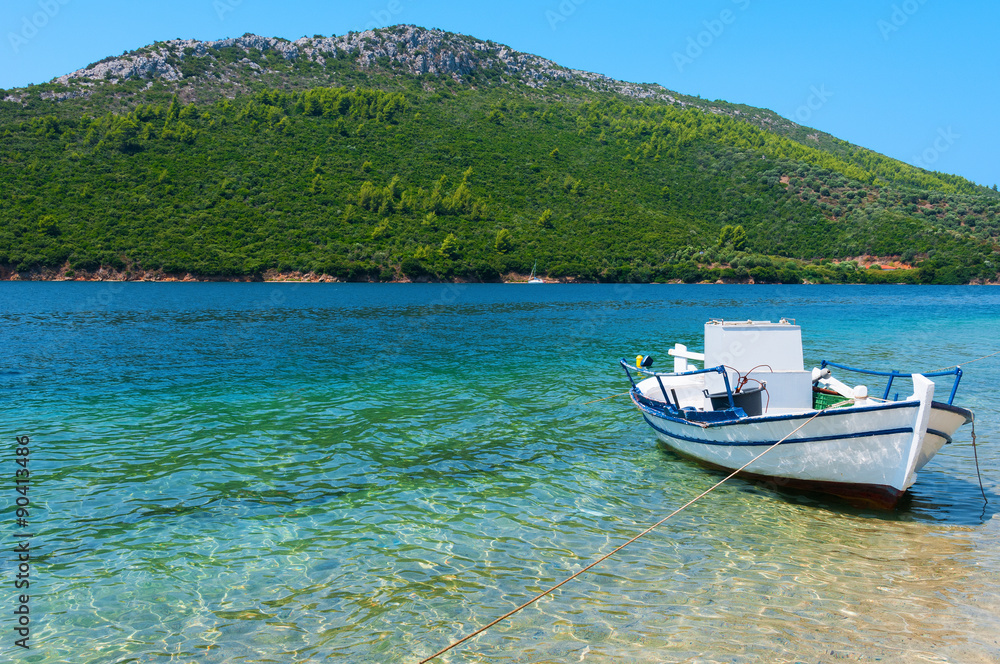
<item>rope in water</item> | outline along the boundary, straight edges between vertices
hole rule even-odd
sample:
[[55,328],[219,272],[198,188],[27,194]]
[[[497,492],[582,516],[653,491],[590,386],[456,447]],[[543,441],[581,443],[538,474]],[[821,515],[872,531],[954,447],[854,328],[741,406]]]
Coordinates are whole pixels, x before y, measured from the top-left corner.
[[425,664],[456,647],[483,633],[492,627],[526,608],[606,560],[626,547],[636,541],[712,492],[765,455],[811,422],[825,410],[853,401],[848,400],[818,411],[811,417],[781,439],[763,451],[738,469],[734,471],[711,487],[672,512],[659,521],[613,550],[562,581],[532,598],[526,602],[466,636],[452,643],[443,649],[424,659],[420,660],[419,664]]
[[934,371],[946,371],[957,368],[995,356],[1000,354],[1000,350],[992,353],[975,359],[960,363],[956,365],[940,369]]
[[[975,425],[975,417],[973,413],[971,425],[972,423],[971,437],[978,479],[984,502],[988,504],[988,500],[983,486],[981,473],[978,458],[978,454],[976,442]],[[945,371],[963,366],[999,355],[1000,351],[997,351],[978,358],[964,362],[954,366],[938,370],[936,371]]]
[[984,502],[988,504],[988,502],[983,485],[978,459],[978,455],[976,442],[975,425],[975,417],[973,413],[971,425],[972,424],[971,436],[974,453],[975,462],[977,470],[977,475],[984,500]]

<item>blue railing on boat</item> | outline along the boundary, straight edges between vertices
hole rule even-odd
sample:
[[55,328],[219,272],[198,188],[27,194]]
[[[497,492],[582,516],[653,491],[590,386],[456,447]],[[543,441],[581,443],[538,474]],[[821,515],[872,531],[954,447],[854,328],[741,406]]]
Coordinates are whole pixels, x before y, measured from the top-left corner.
[[735,409],[735,405],[733,399],[733,393],[728,378],[728,373],[725,367],[721,365],[716,367],[702,369],[679,373],[671,372],[658,372],[641,367],[634,367],[625,359],[621,359],[620,364],[625,370],[634,389],[638,389],[631,372],[633,370],[640,374],[655,377],[667,404],[670,402],[665,387],[662,382],[661,377],[670,377],[687,376],[710,373],[718,373],[722,375],[724,380],[730,409]]
[[863,374],[878,376],[889,377],[883,397],[884,400],[888,400],[893,381],[896,377],[909,378],[914,373],[919,373],[924,376],[930,378],[951,375],[955,375],[955,380],[947,403],[951,405],[955,397],[959,383],[963,374],[960,366],[953,369],[927,373],[919,372],[903,372],[894,370],[887,372],[870,370],[855,368],[825,360],[822,360],[820,368],[832,367]]

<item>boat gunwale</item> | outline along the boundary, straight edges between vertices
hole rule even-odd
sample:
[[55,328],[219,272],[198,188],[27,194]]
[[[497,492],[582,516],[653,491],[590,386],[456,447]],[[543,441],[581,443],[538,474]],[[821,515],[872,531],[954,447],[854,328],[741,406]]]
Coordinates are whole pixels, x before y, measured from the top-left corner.
[[932,401],[931,405],[932,409],[938,409],[964,416],[965,421],[962,426],[973,421],[974,417],[972,411],[966,408],[947,403],[935,401]]
[[684,424],[698,428],[705,428],[729,426],[751,423],[768,423],[772,422],[849,414],[854,414],[901,408],[916,408],[920,406],[920,402],[916,400],[910,401],[886,402],[868,406],[851,406],[821,410],[809,410],[802,413],[735,417],[731,419],[711,421],[692,421],[671,414],[667,411],[639,402],[635,395],[639,395],[643,400],[657,403],[642,394],[637,387],[633,387],[630,393],[633,403],[641,410],[662,419]]

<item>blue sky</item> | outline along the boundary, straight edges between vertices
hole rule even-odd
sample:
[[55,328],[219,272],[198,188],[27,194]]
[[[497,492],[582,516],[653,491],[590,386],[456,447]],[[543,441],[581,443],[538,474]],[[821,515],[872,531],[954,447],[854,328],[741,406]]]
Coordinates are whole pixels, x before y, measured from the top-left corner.
[[483,1],[419,0],[283,0],[184,0],[139,2],[119,0],[6,0],[0,8],[0,89],[44,82],[106,57],[156,41],[180,37],[210,40],[249,32],[292,39],[313,34],[329,35],[400,23],[439,28],[499,42],[567,66],[630,81],[659,83],[681,93],[769,108],[782,115],[901,160],[935,170],[958,174],[984,185],[1000,184],[1000,133],[995,126],[1000,100],[998,88],[1000,3],[977,0],[949,4],[942,0],[840,0],[836,2],[779,2],[775,0],[668,0],[656,2],[597,0]]

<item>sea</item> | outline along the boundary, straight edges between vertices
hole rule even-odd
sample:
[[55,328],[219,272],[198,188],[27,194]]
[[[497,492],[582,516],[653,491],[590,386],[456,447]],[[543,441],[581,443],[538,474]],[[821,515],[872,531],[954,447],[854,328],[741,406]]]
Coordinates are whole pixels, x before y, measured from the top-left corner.
[[737,476],[588,572],[432,661],[457,663],[692,662],[998,662],[1000,655],[1000,290],[992,287],[685,285],[191,283],[0,283],[0,390],[3,444],[0,448],[0,660],[36,663],[420,662],[526,602],[640,533],[725,477],[664,450],[624,394],[629,386],[618,359],[652,354],[657,369],[673,366],[666,352],[676,341],[700,350],[706,320],[793,320],[802,327],[806,368],[827,360],[878,370],[928,371],[961,365],[964,370],[955,403],[975,411],[975,429],[967,425],[922,471],[897,510],[878,511],[808,494],[783,493]]

